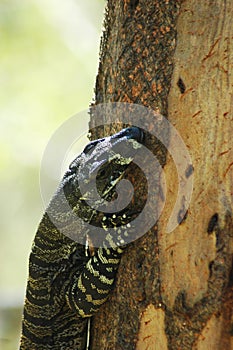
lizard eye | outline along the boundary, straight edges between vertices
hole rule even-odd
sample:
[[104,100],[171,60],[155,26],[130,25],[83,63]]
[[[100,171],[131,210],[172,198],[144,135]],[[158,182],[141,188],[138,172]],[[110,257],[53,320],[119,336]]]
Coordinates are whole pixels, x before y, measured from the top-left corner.
[[104,138],[102,139],[100,139],[92,141],[90,143],[89,142],[85,148],[84,147],[83,153],[87,154],[92,150],[94,149],[96,145],[104,140]]
[[96,145],[98,142],[97,140],[95,141],[90,142],[85,148],[84,147],[83,153],[87,154],[88,153],[93,149],[94,149]]

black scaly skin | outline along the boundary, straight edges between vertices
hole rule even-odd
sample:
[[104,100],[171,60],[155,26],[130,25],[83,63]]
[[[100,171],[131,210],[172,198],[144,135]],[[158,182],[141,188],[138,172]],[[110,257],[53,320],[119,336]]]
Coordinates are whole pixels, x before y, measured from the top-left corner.
[[[70,166],[48,207],[41,221],[33,243],[29,261],[29,274],[24,309],[20,350],[64,350],[68,349],[83,350],[86,346],[88,316],[92,316],[106,300],[112,288],[115,277],[124,248],[114,242],[123,241],[124,234],[122,230],[120,239],[108,234],[107,226],[109,222],[113,226],[124,222],[127,215],[127,210],[122,216],[111,214],[106,217],[103,213],[90,207],[84,199],[91,198],[91,180],[96,168],[104,161],[96,181],[98,190],[103,199],[110,200],[114,198],[116,184],[120,181],[133,157],[121,159],[113,150],[113,146],[123,144],[127,138],[131,146],[131,151],[137,149],[143,141],[143,133],[139,128],[130,127],[110,137],[90,142],[83,151]],[[85,246],[86,234],[95,234],[95,228],[90,232],[83,232],[82,225],[77,225],[76,217],[80,217],[86,222],[105,228],[106,234],[100,247],[96,249],[94,256],[86,256]],[[82,195],[79,186],[80,181],[87,184],[88,191]],[[70,215],[71,210],[74,215]]]

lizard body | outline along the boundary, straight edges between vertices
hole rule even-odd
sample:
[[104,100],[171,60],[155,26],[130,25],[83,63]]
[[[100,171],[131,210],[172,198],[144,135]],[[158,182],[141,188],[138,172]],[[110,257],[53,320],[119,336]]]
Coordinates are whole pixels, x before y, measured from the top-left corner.
[[[92,182],[96,174],[96,185],[101,198],[92,204],[105,205],[104,201],[113,199],[116,185],[122,178],[128,166],[132,160],[132,149],[135,153],[137,148],[143,141],[143,133],[139,128],[130,127],[110,137],[90,142],[83,151],[70,166],[48,207],[39,225],[33,244],[29,260],[29,272],[24,309],[20,350],[64,350],[73,349],[82,350],[86,348],[87,319],[94,314],[106,300],[112,288],[122,253],[125,248],[121,246],[124,241],[124,230],[118,230],[118,236],[108,232],[108,226],[117,227],[124,221],[127,215],[127,211],[120,211],[120,214],[105,214],[100,210],[93,208],[87,203],[93,199]],[[85,243],[87,232],[83,232],[82,225],[78,225],[74,217],[79,217],[85,222],[90,223],[94,228],[90,233],[94,238],[95,230],[94,226],[104,228],[107,234],[103,237],[100,245],[96,244],[95,254],[86,256]],[[114,147],[118,146],[125,147],[125,140],[130,143],[129,156],[120,157]],[[84,184],[84,195],[79,185]],[[101,169],[97,175],[96,171],[97,167]]]

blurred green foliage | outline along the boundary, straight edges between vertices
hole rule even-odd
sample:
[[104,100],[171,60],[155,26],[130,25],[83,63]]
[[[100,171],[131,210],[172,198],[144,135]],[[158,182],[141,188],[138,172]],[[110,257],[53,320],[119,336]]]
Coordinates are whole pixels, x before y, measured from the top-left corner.
[[[26,285],[28,257],[32,241],[39,221],[44,210],[40,195],[39,182],[39,169],[43,151],[53,131],[68,118],[83,109],[88,108],[93,96],[93,91],[98,64],[98,56],[104,7],[104,0],[69,0],[60,2],[53,0],[1,0],[0,5],[0,114],[0,177],[1,195],[0,210],[1,214],[0,233],[0,348],[5,350],[17,348],[20,323],[21,311]],[[14,334],[8,333],[10,328]],[[14,307],[17,312],[12,314]]]

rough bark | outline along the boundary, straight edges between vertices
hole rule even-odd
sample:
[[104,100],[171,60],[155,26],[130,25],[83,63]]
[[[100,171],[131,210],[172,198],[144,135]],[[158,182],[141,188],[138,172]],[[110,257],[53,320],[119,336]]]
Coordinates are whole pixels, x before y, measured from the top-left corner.
[[[232,213],[233,205],[233,140],[231,136],[233,116],[233,29],[232,22],[233,4],[231,0],[198,1],[152,0],[109,0],[107,4],[95,98],[95,104],[118,101],[141,104],[165,115],[179,132],[189,150],[194,166],[194,186],[191,204],[184,221],[171,233],[167,234],[165,228],[176,199],[177,179],[172,158],[156,140],[148,137],[147,146],[154,151],[164,168],[168,188],[165,208],[157,224],[143,237],[130,245],[122,258],[115,289],[111,297],[92,321],[91,349],[121,350],[132,349],[173,350],[197,349],[229,350],[233,348],[232,334],[233,324],[232,306],[233,292],[232,251],[233,227]],[[120,126],[109,126],[110,120],[103,116],[102,121],[105,128],[92,131],[92,137],[100,136]],[[138,201],[143,200],[142,189],[138,184]],[[95,114],[91,116],[90,128],[94,125]]]

